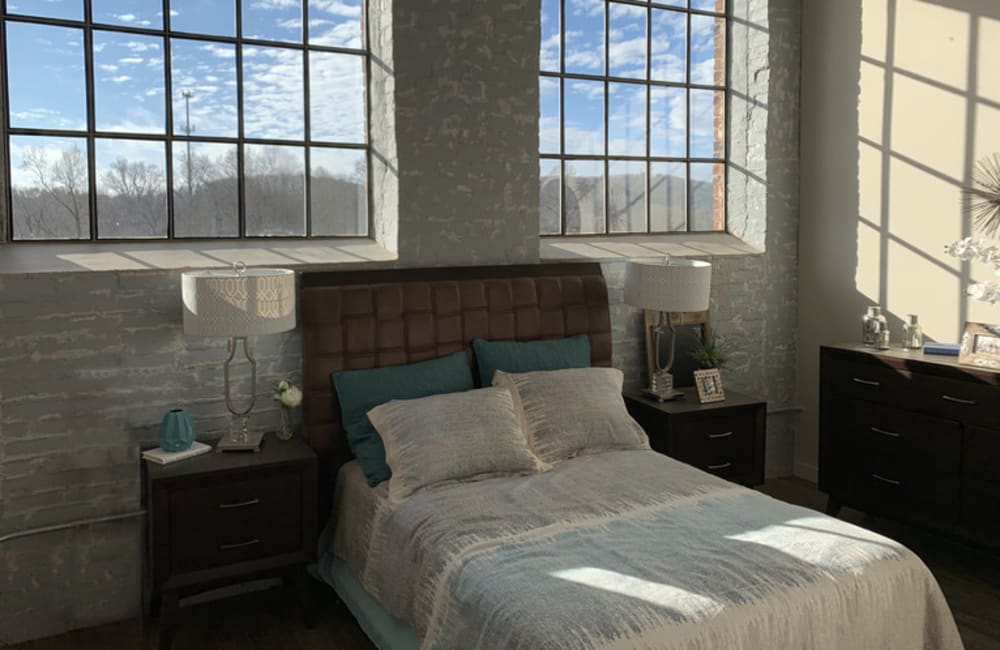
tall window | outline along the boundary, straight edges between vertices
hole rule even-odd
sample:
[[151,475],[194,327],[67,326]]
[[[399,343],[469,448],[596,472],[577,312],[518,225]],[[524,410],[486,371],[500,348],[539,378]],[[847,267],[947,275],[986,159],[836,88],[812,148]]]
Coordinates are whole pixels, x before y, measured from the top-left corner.
[[542,0],[540,76],[540,125],[541,233],[545,235],[726,230],[726,148],[727,0]]
[[5,44],[0,53],[0,104],[7,155],[6,227],[11,240],[81,240],[355,236],[368,234],[368,155],[365,101],[367,66],[362,0],[0,0],[0,20]]

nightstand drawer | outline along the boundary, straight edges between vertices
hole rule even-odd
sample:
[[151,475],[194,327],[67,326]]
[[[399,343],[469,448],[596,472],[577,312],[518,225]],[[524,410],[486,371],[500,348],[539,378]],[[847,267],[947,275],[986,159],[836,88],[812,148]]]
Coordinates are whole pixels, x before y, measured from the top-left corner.
[[171,523],[171,541],[174,574],[251,560],[294,551],[300,548],[302,543],[301,516],[301,486],[299,473],[270,475],[245,481],[177,489],[172,492],[170,501]]
[[677,428],[677,435],[674,441],[673,456],[682,461],[725,478],[739,477],[754,472],[754,455],[756,440],[756,421],[753,412],[747,414],[707,417],[694,421],[680,423]]

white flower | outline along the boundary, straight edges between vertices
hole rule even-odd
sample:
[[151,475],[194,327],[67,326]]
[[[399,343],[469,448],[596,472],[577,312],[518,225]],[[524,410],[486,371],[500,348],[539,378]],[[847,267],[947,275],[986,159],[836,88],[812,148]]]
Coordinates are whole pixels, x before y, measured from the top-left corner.
[[280,394],[280,400],[283,405],[289,407],[296,407],[300,405],[303,397],[302,392],[299,388],[289,385],[289,387]]
[[286,380],[282,380],[277,383],[276,390],[279,395],[289,389],[292,385]]

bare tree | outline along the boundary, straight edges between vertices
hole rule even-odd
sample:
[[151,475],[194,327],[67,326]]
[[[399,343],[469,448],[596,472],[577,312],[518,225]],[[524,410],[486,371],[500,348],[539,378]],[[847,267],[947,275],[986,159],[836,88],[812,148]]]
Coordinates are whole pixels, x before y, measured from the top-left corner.
[[104,186],[109,190],[109,196],[101,195],[103,214],[101,220],[113,223],[116,227],[128,231],[130,225],[138,226],[139,232],[121,232],[121,235],[132,235],[149,236],[159,234],[165,230],[165,178],[161,169],[141,161],[131,162],[123,157],[118,157],[103,177]]
[[27,236],[57,236],[63,229],[59,228],[58,211],[49,212],[47,206],[54,202],[69,219],[68,230],[75,230],[76,238],[83,238],[87,229],[85,225],[89,220],[89,207],[87,195],[87,166],[85,156],[75,143],[71,148],[63,150],[57,160],[50,165],[46,151],[37,147],[28,147],[22,157],[21,168],[31,173],[39,190],[38,205],[29,207],[25,202],[20,206],[30,214],[23,215],[31,223]]

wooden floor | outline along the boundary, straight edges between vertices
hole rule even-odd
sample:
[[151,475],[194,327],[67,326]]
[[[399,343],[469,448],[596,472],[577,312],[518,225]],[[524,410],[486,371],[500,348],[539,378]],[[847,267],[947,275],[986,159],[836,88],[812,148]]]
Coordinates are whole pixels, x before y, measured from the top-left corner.
[[[182,608],[174,648],[178,650],[328,650],[369,649],[373,647],[344,606],[337,602],[330,589],[317,586],[318,624],[311,630],[304,629],[292,590],[278,588],[223,600]],[[840,517],[897,539],[918,553],[932,570],[947,597],[968,650],[1000,650],[1000,561],[985,557],[964,546],[907,526],[870,517],[845,508]],[[144,638],[140,621],[134,620],[82,630],[14,646],[8,646],[7,650],[59,650],[156,649],[155,631]],[[826,498],[811,484],[799,479],[777,479],[764,484],[762,491],[785,501],[822,510]]]

